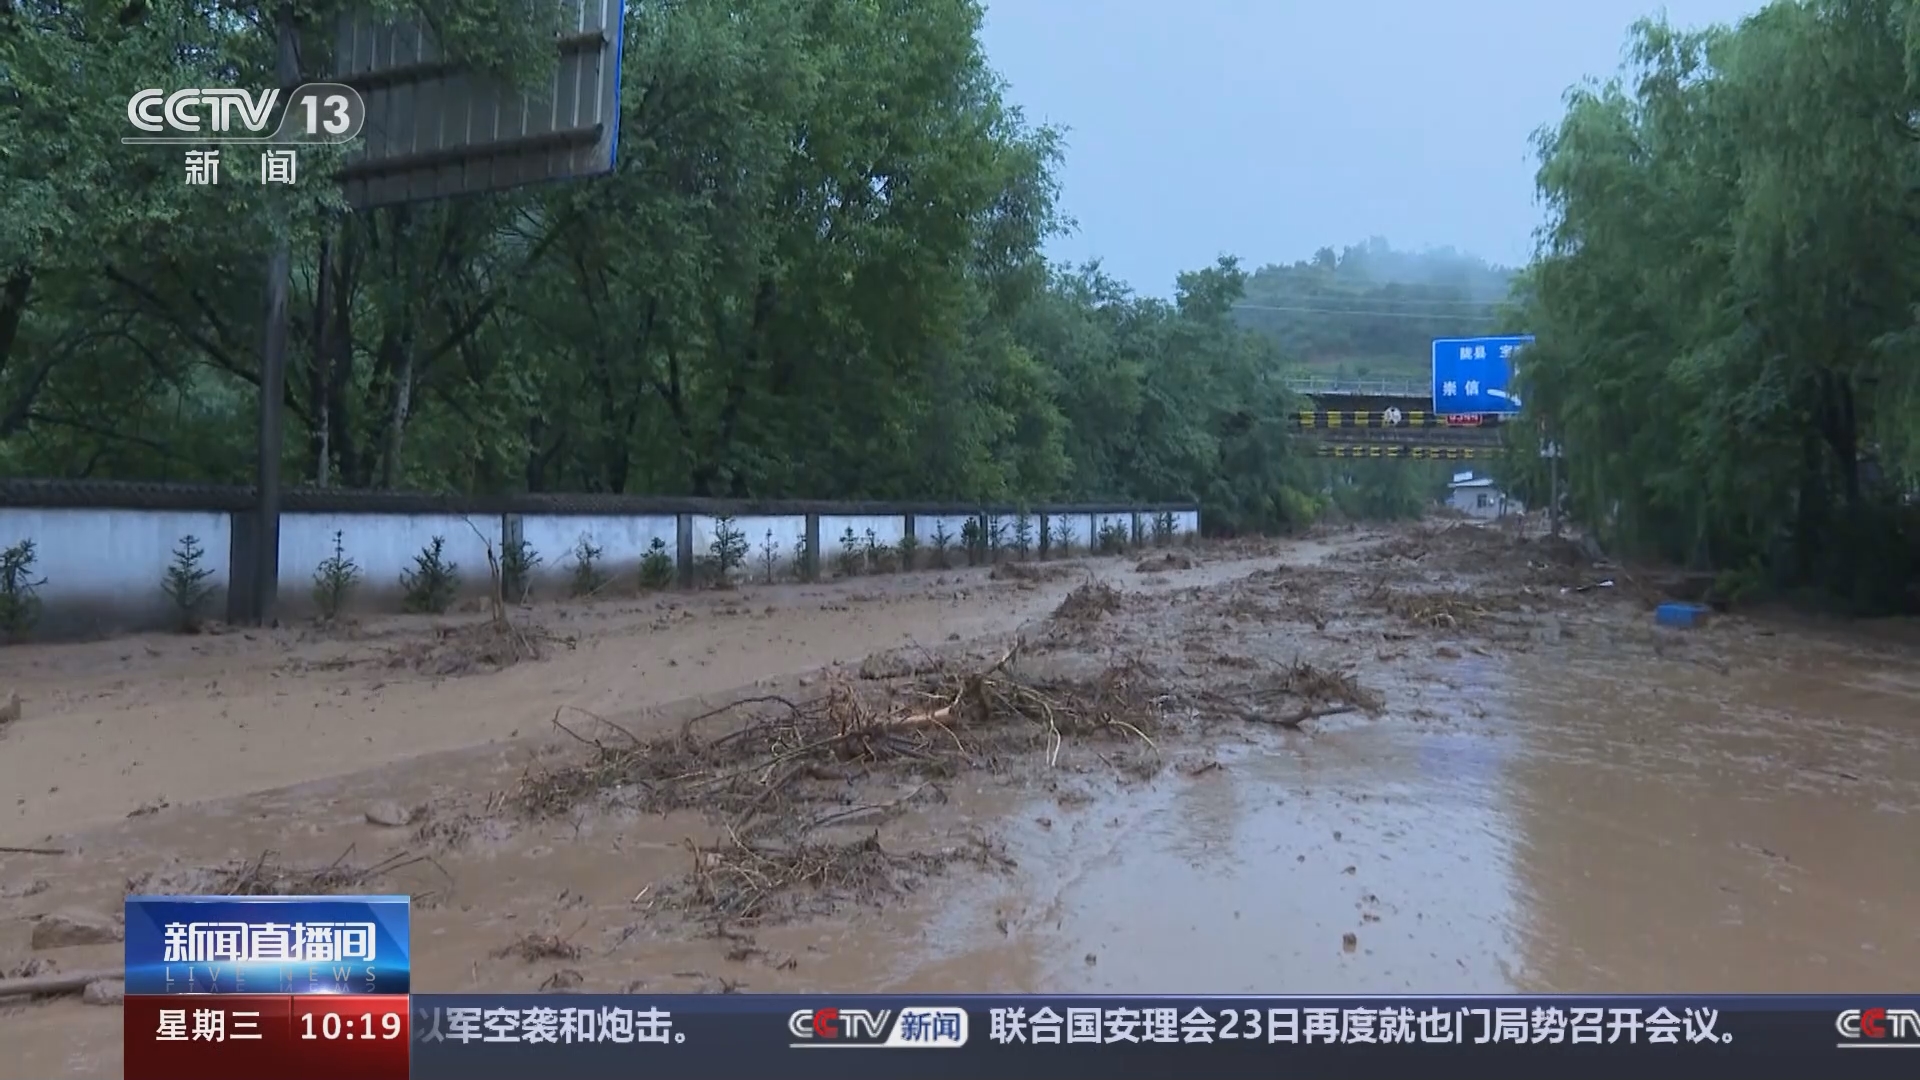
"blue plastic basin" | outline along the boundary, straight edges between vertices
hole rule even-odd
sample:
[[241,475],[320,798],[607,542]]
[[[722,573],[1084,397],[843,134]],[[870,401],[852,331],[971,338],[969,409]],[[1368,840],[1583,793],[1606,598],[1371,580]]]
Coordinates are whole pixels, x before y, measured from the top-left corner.
[[1684,603],[1666,603],[1659,606],[1656,611],[1656,623],[1661,626],[1675,628],[1694,628],[1704,623],[1708,615],[1709,609],[1700,605]]

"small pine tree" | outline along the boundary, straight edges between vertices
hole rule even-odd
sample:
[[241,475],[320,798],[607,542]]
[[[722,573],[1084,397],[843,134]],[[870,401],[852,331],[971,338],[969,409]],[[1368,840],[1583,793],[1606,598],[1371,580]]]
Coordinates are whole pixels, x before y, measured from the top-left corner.
[[986,554],[990,563],[997,563],[1008,546],[1009,523],[1006,519],[997,515],[992,515],[986,518],[985,537]]
[[403,606],[410,612],[440,614],[448,610],[456,596],[460,581],[457,565],[445,557],[443,536],[434,536],[414,559],[414,570],[401,572],[401,583],[404,593]]
[[[543,557],[523,539],[518,539],[505,544],[502,551],[501,570],[503,591],[511,595],[516,603],[525,603],[530,595],[533,571],[543,563]],[[508,596],[502,596],[503,602],[507,600]]]
[[1174,514],[1170,512],[1155,515],[1153,522],[1153,538],[1155,546],[1165,546],[1171,543],[1176,531],[1176,519]]
[[1029,557],[1034,545],[1034,526],[1031,517],[1023,511],[1016,516],[1013,528],[1013,547],[1018,557],[1024,560]]
[[203,566],[204,550],[196,536],[183,536],[173,553],[173,561],[167,570],[162,585],[163,592],[174,602],[180,614],[182,630],[191,633],[200,630],[201,609],[214,590],[207,582],[214,574],[213,568]]
[[28,538],[0,552],[0,632],[4,632],[9,643],[23,640],[37,623],[41,607],[36,588],[47,583],[45,578],[36,578],[37,551],[34,542]]
[[835,558],[839,576],[849,578],[858,575],[861,568],[862,544],[852,527],[848,526],[840,539],[838,551]]
[[818,570],[817,555],[807,533],[804,529],[796,540],[794,552],[795,565],[802,580],[812,580],[817,577]]
[[968,517],[963,524],[961,532],[961,539],[968,566],[978,565],[984,555],[985,539],[980,519],[976,517]]
[[948,532],[944,520],[936,521],[934,532],[930,538],[932,552],[931,557],[933,568],[940,570],[949,569],[948,553],[952,543],[952,535]]
[[724,586],[730,583],[732,571],[742,566],[751,547],[743,529],[739,529],[730,515],[717,515],[714,520],[714,533],[709,548],[716,575],[716,584]]
[[768,529],[765,534],[759,552],[764,584],[774,584],[782,545],[776,539],[773,529]]
[[320,563],[314,575],[313,600],[323,620],[330,621],[338,617],[361,580],[361,570],[355,561],[345,555],[343,531],[336,531],[333,538],[332,554]]
[[1054,518],[1051,532],[1053,549],[1063,558],[1071,556],[1076,538],[1075,529],[1071,518],[1061,515]]
[[590,535],[582,533],[573,550],[574,565],[571,574],[571,592],[574,597],[588,597],[598,592],[605,583],[605,577],[599,565],[603,554],[602,548],[593,544]]
[[674,582],[675,562],[663,539],[657,536],[652,539],[648,550],[642,558],[639,570],[641,588],[655,591],[668,588]]
[[897,555],[900,568],[905,572],[911,572],[917,568],[917,559],[920,545],[918,539],[913,535],[904,535],[897,545]]

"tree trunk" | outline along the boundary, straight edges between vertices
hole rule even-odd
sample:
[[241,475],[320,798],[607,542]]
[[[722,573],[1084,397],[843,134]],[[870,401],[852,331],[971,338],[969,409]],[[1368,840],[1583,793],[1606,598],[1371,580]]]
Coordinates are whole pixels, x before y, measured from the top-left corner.
[[402,475],[402,460],[405,428],[410,411],[416,350],[412,332],[404,331],[399,365],[394,372],[390,414],[388,418],[381,484],[384,489],[393,490]]
[[313,404],[308,436],[315,484],[323,488],[329,485],[331,460],[331,414],[333,343],[333,324],[331,303],[333,232],[331,220],[323,223],[318,259],[314,313],[314,344],[309,376],[309,399]]

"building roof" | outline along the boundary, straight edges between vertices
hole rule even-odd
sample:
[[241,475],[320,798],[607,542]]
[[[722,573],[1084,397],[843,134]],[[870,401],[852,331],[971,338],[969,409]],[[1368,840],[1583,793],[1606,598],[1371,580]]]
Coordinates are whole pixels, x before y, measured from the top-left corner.
[[1480,478],[1454,482],[1449,486],[1453,489],[1474,488],[1491,488],[1494,484],[1493,478]]

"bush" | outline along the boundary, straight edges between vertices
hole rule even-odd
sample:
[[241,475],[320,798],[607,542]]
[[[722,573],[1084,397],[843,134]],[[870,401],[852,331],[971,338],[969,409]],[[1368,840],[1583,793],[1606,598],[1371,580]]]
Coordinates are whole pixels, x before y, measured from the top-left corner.
[[801,535],[797,538],[794,551],[794,557],[798,574],[802,580],[814,580],[818,574],[817,556],[808,533],[803,530]]
[[401,582],[404,593],[403,605],[409,612],[439,614],[449,610],[457,594],[460,580],[457,565],[445,557],[443,536],[434,536],[415,558],[413,571],[402,571]]
[[204,550],[195,535],[183,536],[173,553],[173,561],[167,570],[162,585],[163,592],[173,601],[180,613],[182,630],[195,633],[200,627],[201,609],[214,590],[206,581],[213,576],[214,570],[202,565]]
[[931,561],[934,569],[945,570],[949,568],[948,553],[952,543],[952,538],[946,527],[944,520],[938,520],[931,538]]
[[648,550],[642,558],[639,569],[639,577],[641,588],[649,590],[661,590],[669,587],[673,582],[676,567],[674,559],[664,540],[657,536],[652,539]]
[[604,550],[593,543],[590,536],[583,533],[579,538],[573,550],[574,565],[571,574],[571,594],[577,598],[590,597],[598,592],[607,582],[599,564]]
[[769,529],[765,534],[759,553],[762,567],[764,582],[769,585],[774,583],[782,546],[775,538],[773,530]]
[[535,569],[543,563],[543,557],[523,539],[510,541],[503,546],[501,565],[503,602],[509,600],[507,594],[512,594],[513,602],[525,603],[530,595],[532,575]]
[[356,562],[345,555],[343,531],[336,531],[333,538],[332,554],[320,563],[314,575],[313,599],[323,620],[331,621],[339,616],[361,580],[361,571]]
[[867,573],[883,573],[891,571],[894,552],[893,546],[889,544],[880,544],[875,529],[869,528],[864,531],[863,556]]
[[0,632],[4,632],[9,643],[23,640],[37,623],[41,608],[36,588],[47,583],[45,578],[35,578],[34,568],[37,563],[37,553],[34,542],[29,538],[0,552]]
[[741,566],[749,550],[749,543],[744,531],[738,528],[730,515],[719,515],[714,518],[714,535],[709,548],[716,573],[716,584],[724,586],[730,582],[732,571]]
[[1054,517],[1050,535],[1050,546],[1061,557],[1071,556],[1076,540],[1075,528],[1070,517],[1062,515]]
[[981,521],[978,517],[970,517],[963,523],[961,538],[969,566],[978,565],[985,557],[986,540]]
[[847,526],[840,540],[839,550],[836,556],[836,562],[840,576],[849,578],[858,575],[864,550],[859,538],[854,532],[851,526]]
[[1117,521],[1103,520],[1100,525],[1097,538],[1098,553],[1102,555],[1113,555],[1124,554],[1127,548],[1128,538],[1128,529]]
[[910,535],[904,535],[897,545],[897,556],[900,568],[904,571],[910,572],[916,568],[919,545],[917,537]]
[[1156,546],[1166,546],[1171,543],[1176,534],[1177,524],[1175,515],[1169,511],[1155,516],[1152,523],[1153,541]]

